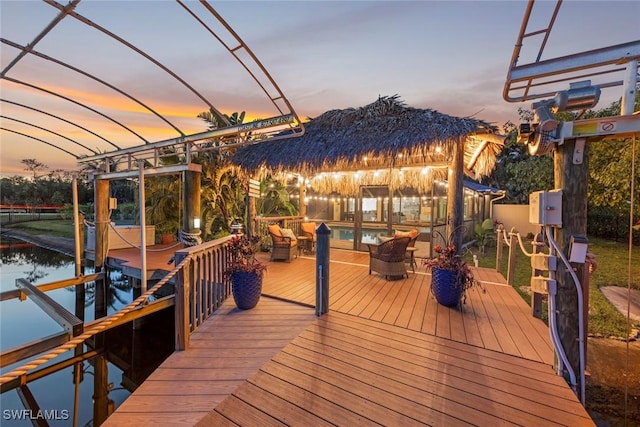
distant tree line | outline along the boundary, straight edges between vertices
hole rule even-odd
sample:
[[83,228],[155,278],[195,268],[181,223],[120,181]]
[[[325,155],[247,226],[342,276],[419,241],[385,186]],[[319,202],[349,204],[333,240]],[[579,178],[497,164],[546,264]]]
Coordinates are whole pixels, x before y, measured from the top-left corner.
[[[0,178],[0,204],[5,205],[50,206],[64,206],[61,213],[71,217],[72,212],[73,192],[72,184],[73,174],[60,170],[50,170],[47,166],[36,159],[24,159],[20,162],[25,165],[25,170],[31,171],[31,176],[16,176]],[[91,215],[93,211],[93,183],[80,177],[77,181],[78,201],[83,211]],[[116,197],[123,204],[130,204],[134,202],[135,188],[127,181],[115,181],[111,186],[111,197]]]

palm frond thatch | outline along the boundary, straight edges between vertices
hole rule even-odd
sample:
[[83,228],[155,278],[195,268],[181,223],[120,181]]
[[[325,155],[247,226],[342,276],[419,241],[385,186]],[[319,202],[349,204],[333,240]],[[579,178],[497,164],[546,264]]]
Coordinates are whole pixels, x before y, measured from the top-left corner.
[[[240,168],[258,178],[292,172],[308,177],[331,171],[353,172],[360,171],[378,171],[376,178],[381,179],[381,172],[386,171],[387,184],[401,189],[409,179],[416,179],[416,173],[399,174],[398,170],[412,167],[447,166],[455,144],[464,144],[466,173],[474,178],[485,176],[494,169],[497,154],[502,147],[502,138],[495,136],[496,127],[478,119],[453,117],[430,109],[419,109],[407,106],[396,95],[382,98],[364,107],[328,111],[305,124],[306,132],[302,137],[267,141],[239,148],[232,157],[232,161]],[[351,193],[353,189],[344,188],[355,186],[348,178],[343,178],[344,185],[337,185],[338,191],[344,194]],[[422,179],[432,180],[435,176],[422,174]],[[337,176],[332,178],[334,189],[337,182]]]

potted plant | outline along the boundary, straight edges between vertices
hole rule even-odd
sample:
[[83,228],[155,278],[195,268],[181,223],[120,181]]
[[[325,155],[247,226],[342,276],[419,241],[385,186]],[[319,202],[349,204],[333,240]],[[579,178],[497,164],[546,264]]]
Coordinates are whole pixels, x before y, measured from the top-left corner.
[[161,244],[170,244],[176,242],[176,235],[178,230],[180,226],[177,220],[164,220],[166,221],[161,221],[156,224],[156,233],[159,237]]
[[256,249],[256,245],[259,241],[259,237],[255,236],[250,238],[245,235],[236,235],[228,242],[227,247],[229,251],[229,262],[225,271],[226,275],[231,278],[233,298],[238,308],[245,310],[253,308],[258,303],[261,293],[263,276],[266,269],[266,265],[255,258]]
[[464,304],[466,297],[466,290],[479,283],[474,278],[470,267],[458,252],[456,246],[448,243],[446,247],[439,245],[434,246],[435,257],[431,259],[426,259],[423,263],[426,267],[427,271],[431,271],[432,275],[432,284],[431,289],[437,301],[444,306],[451,307],[457,306],[462,301]]

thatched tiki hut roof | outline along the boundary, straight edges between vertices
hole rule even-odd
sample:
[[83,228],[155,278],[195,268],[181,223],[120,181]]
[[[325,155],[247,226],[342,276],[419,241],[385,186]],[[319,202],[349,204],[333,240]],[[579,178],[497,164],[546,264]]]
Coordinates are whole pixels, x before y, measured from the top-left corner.
[[[433,174],[424,171],[438,173],[439,168],[444,169],[443,178],[453,156],[454,146],[464,145],[464,173],[475,179],[488,175],[493,169],[504,138],[497,136],[495,127],[483,121],[471,118],[460,118],[440,113],[430,109],[419,109],[406,106],[397,96],[381,97],[376,101],[363,107],[328,111],[305,124],[306,132],[302,137],[267,141],[239,148],[232,158],[233,163],[257,178],[261,178],[269,174],[274,175],[296,173],[310,179],[322,173],[345,172],[359,173],[359,184],[388,184],[394,189],[403,187],[409,184],[414,187],[417,181],[430,182]],[[333,173],[331,190],[346,195],[355,194],[353,186],[345,178],[349,174],[343,174],[341,179]],[[398,174],[381,176],[390,169],[403,170],[404,179],[399,179]],[[410,176],[412,171],[420,173],[420,179]],[[314,183],[313,187],[322,192],[327,192],[328,188],[318,188]],[[376,175],[366,171],[378,171]]]
[[[301,137],[262,142],[239,148],[232,157],[232,162],[246,172],[259,179],[271,174],[276,177],[294,173],[309,179],[309,185],[319,192],[335,192],[345,195],[356,195],[361,185],[387,185],[393,190],[409,186],[425,192],[430,187],[433,179],[447,179],[452,185],[451,169],[455,165],[455,175],[459,175],[460,185],[455,185],[462,201],[462,172],[476,179],[491,173],[496,163],[496,156],[502,148],[504,137],[498,136],[496,127],[478,119],[453,117],[430,109],[419,109],[406,106],[397,96],[381,97],[376,101],[363,107],[328,111],[305,124],[306,133]],[[461,149],[464,153],[458,166],[453,161]]]

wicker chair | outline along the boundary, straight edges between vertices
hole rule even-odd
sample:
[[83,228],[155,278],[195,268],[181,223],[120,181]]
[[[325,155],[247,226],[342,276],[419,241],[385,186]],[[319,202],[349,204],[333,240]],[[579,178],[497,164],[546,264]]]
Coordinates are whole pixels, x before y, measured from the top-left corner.
[[290,262],[295,257],[297,257],[297,240],[291,237],[285,236],[278,224],[268,225],[268,229],[272,242],[271,256],[270,261],[279,260],[283,260]]
[[410,237],[395,237],[378,245],[368,244],[370,258],[369,275],[373,271],[377,272],[384,276],[387,280],[391,277],[404,276],[408,277],[405,261],[406,248],[407,248],[411,239]]
[[416,236],[410,237],[409,243],[407,247],[410,248],[414,248],[411,251],[407,250],[405,256],[405,263],[409,264],[412,269],[412,270],[415,274],[416,263],[415,256],[415,248],[416,242],[419,236],[419,234],[414,235]]
[[309,238],[308,243],[307,250],[312,253],[315,252],[315,247],[317,239],[316,230],[316,222],[304,222],[300,224],[301,228],[301,236]]

